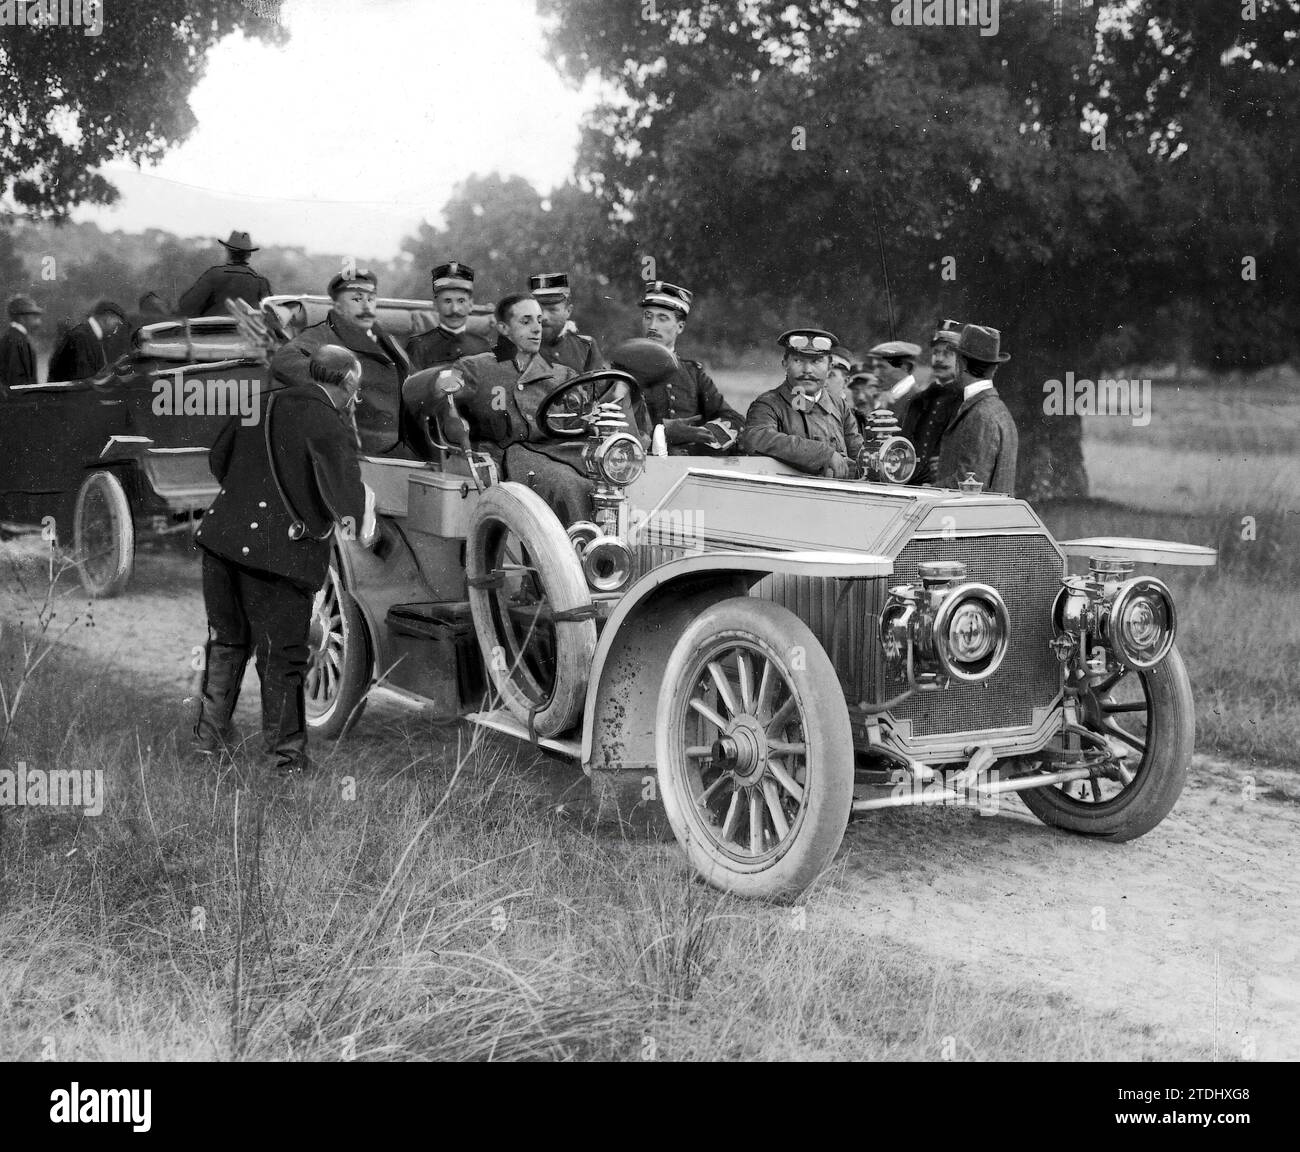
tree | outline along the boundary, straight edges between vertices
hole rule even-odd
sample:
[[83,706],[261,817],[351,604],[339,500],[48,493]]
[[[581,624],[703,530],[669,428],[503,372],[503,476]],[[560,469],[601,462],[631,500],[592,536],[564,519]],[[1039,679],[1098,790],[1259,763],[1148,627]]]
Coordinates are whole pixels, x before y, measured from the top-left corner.
[[[932,320],[946,314],[999,327],[1015,359],[997,378],[1023,433],[1018,491],[1033,498],[1086,492],[1078,419],[1045,412],[1043,385],[1052,378],[1093,375],[1140,309],[1153,311],[1218,291],[1237,317],[1262,315],[1261,294],[1230,290],[1231,252],[1256,252],[1274,267],[1295,237],[1294,143],[1275,129],[1300,102],[1292,72],[1295,42],[1280,19],[1248,29],[1223,17],[1215,0],[1154,1],[1091,9],[1075,3],[1059,16],[1038,0],[1002,4],[1000,34],[982,38],[974,28],[895,27],[892,5],[837,0],[676,3],[607,6],[598,0],[542,0],[554,62],[577,81],[594,71],[618,91],[587,123],[578,167],[640,252],[652,253],[700,286],[757,303],[783,298],[853,341],[882,339],[889,323],[880,269],[883,246],[902,337],[923,341]],[[1269,285],[1275,307],[1283,292],[1280,275]]]
[[[112,0],[97,6],[103,25],[99,34],[88,34],[90,27],[7,23],[0,31],[0,196],[33,215],[61,218],[78,203],[109,204],[117,200],[117,190],[96,169],[109,159],[155,162],[170,148],[185,140],[196,124],[187,97],[204,72],[206,53],[218,40],[238,30],[265,40],[282,41],[286,33],[277,25],[279,0]],[[38,6],[25,0],[4,7],[26,14]],[[91,5],[65,5],[67,11],[86,11]]]

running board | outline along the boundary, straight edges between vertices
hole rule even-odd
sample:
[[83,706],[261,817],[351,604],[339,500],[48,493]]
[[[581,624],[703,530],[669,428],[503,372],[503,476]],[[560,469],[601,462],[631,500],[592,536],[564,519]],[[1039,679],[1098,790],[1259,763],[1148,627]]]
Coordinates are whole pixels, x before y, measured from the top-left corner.
[[580,740],[567,740],[543,737],[537,737],[535,741],[530,741],[528,727],[505,709],[497,709],[492,711],[471,713],[465,718],[476,724],[517,738],[525,742],[534,743],[547,749],[580,761],[582,748]]

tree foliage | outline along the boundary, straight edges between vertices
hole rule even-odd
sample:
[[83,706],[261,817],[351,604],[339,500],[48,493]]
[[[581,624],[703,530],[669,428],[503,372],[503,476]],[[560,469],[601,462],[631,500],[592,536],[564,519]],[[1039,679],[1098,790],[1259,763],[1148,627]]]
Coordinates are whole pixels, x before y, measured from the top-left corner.
[[[115,187],[96,169],[109,160],[156,162],[170,148],[185,140],[196,124],[187,97],[204,72],[206,54],[217,41],[236,31],[273,41],[285,38],[277,22],[278,2],[245,3],[240,0],[108,0],[100,5],[102,31],[88,36],[86,26],[10,24],[0,29],[0,198],[35,216],[63,217],[76,204],[110,204],[118,197]],[[20,0],[11,7],[30,11],[30,0]]]
[[[650,253],[692,286],[750,301],[785,300],[857,344],[884,338],[888,325],[876,224],[883,238],[901,337],[921,341],[934,317],[951,315],[999,327],[1016,360],[999,378],[1023,432],[1021,490],[1031,495],[1081,491],[1085,484],[1076,421],[1043,418],[1041,384],[1048,378],[1142,353],[1142,332],[1194,317],[1201,353],[1246,364],[1294,350],[1294,330],[1278,323],[1298,302],[1284,275],[1296,248],[1295,118],[1300,92],[1295,70],[1297,0],[1260,3],[1257,20],[1242,20],[1244,6],[1212,0],[1138,0],[1116,5],[1005,0],[997,36],[983,37],[973,28],[894,26],[891,3],[767,0],[607,5],[601,0],[540,0],[554,63],[576,81],[596,72],[612,91],[586,124],[577,177],[590,182],[637,252]],[[1258,279],[1242,279],[1243,257],[1254,255]],[[1256,344],[1224,343],[1224,334],[1248,332]]]

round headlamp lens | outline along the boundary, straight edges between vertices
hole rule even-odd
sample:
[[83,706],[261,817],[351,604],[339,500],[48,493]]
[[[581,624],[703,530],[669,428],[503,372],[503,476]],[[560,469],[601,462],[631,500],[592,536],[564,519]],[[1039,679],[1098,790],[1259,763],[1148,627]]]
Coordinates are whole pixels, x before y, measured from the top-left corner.
[[604,452],[600,455],[599,462],[600,470],[609,483],[619,486],[626,486],[632,483],[643,474],[645,466],[645,453],[640,443],[633,437],[625,435],[615,438],[606,444]]
[[949,627],[949,647],[954,658],[964,664],[971,664],[986,659],[997,644],[997,624],[993,612],[984,602],[975,600],[967,600],[959,606],[953,614]]
[[1162,650],[1171,631],[1166,600],[1155,592],[1144,592],[1127,599],[1121,610],[1117,624],[1120,651],[1134,663],[1141,664],[1157,661],[1163,654]]
[[916,452],[909,441],[899,438],[888,445],[882,455],[881,465],[883,474],[890,483],[905,483],[914,474],[916,463]]

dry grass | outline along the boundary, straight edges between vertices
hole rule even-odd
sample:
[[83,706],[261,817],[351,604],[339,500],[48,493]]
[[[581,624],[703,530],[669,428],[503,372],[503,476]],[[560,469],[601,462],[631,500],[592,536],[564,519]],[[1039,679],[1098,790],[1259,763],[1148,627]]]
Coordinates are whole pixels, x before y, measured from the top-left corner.
[[0,854],[0,1056],[10,1059],[412,1060],[823,1058],[893,1059],[970,1059],[1203,1058],[1110,1015],[1084,1015],[1058,999],[975,983],[904,947],[850,932],[834,917],[834,877],[795,910],[726,898],[692,881],[675,846],[617,835],[556,811],[556,798],[573,780],[549,762],[518,759],[515,744],[456,744],[466,733],[414,719],[391,729],[372,725],[322,755],[320,778],[287,793],[270,790],[247,762],[204,775],[176,756],[175,712],[58,655],[42,667],[31,708],[17,718],[11,745],[30,764],[103,768],[109,800],[100,818],[33,808],[4,809]]

